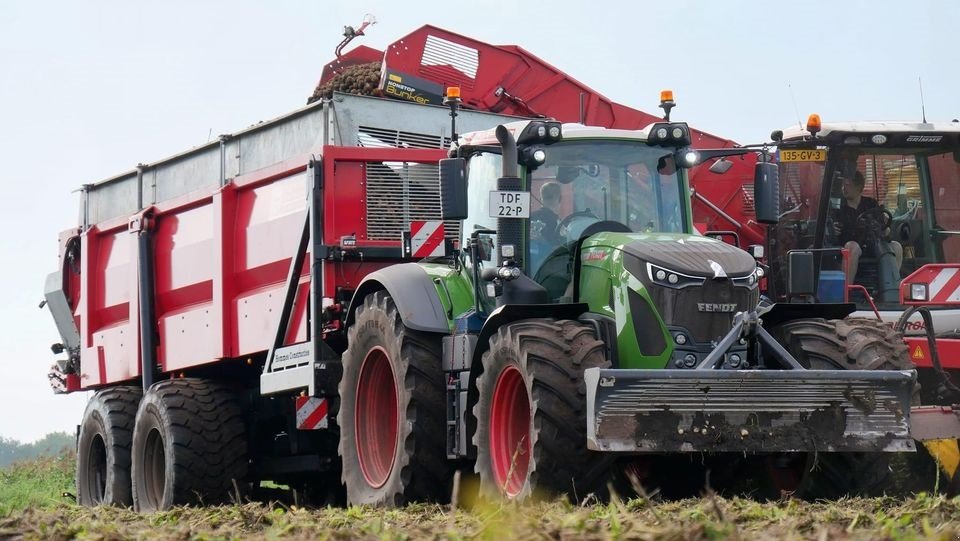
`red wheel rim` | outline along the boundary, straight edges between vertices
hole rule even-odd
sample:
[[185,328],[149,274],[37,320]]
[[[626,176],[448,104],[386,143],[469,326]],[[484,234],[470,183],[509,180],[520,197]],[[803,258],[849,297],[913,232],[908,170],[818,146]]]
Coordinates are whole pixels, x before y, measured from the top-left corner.
[[495,480],[501,491],[511,498],[517,496],[523,487],[528,474],[530,451],[530,403],[522,374],[517,367],[509,366],[500,373],[495,384],[490,412],[490,451],[492,467]]
[[375,488],[380,488],[385,484],[391,473],[396,455],[398,434],[398,400],[394,376],[388,355],[382,347],[375,347],[368,352],[361,366],[355,401],[355,439],[361,471],[368,484]]

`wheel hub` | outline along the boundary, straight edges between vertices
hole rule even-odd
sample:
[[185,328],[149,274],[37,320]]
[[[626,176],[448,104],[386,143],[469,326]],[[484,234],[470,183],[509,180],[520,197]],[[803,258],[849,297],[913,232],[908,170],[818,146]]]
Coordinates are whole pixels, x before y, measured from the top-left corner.
[[375,347],[368,352],[361,366],[356,392],[355,441],[361,471],[367,483],[374,488],[381,488],[389,479],[397,453],[399,409],[395,378],[387,352],[381,347]]
[[490,452],[492,469],[498,488],[510,498],[516,497],[521,491],[528,476],[530,453],[530,430],[531,406],[523,376],[517,367],[509,366],[499,374],[494,389],[490,413]]

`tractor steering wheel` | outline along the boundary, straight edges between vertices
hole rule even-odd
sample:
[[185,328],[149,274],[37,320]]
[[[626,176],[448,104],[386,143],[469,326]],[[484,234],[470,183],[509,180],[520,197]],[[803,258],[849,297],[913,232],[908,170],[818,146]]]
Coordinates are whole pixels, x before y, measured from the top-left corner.
[[580,236],[583,230],[594,223],[599,222],[600,218],[593,213],[589,208],[582,211],[578,211],[571,214],[562,219],[557,225],[556,232],[556,237],[566,242],[576,241]]
[[892,215],[887,209],[878,206],[867,210],[860,214],[857,218],[858,227],[863,228],[867,233],[876,235],[876,238],[881,239],[885,237],[885,232],[891,227],[893,219]]

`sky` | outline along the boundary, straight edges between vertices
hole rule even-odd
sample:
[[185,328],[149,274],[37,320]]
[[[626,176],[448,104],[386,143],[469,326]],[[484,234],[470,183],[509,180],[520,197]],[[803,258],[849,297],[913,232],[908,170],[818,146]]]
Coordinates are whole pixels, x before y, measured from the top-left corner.
[[960,63],[956,57],[960,3],[948,0],[763,2],[554,0],[550,2],[489,0],[476,4],[394,2],[367,0],[260,1],[4,0],[0,3],[0,346],[0,436],[30,442],[58,429],[72,433],[81,418],[87,393],[54,397],[45,376],[55,358],[48,346],[60,340],[48,311],[38,309],[45,277],[57,267],[57,234],[78,224],[77,187],[165,157],[304,105],[347,25],[358,26],[368,12],[379,21],[353,43],[381,49],[427,23],[490,43],[519,45],[611,99],[656,114],[660,89],[672,89],[678,105],[672,118],[744,143],[765,141],[771,130],[783,128],[816,111],[825,120],[919,120],[921,79],[928,121],[960,118]]

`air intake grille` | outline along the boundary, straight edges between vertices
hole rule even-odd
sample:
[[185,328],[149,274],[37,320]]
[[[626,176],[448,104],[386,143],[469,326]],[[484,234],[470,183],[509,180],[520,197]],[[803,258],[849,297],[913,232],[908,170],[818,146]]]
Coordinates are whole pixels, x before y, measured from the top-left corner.
[[458,84],[467,89],[473,90],[479,63],[479,53],[476,49],[469,47],[431,35],[427,37],[421,62],[420,73],[444,85]]
[[[401,241],[403,232],[408,231],[410,222],[417,220],[441,220],[441,210],[439,188],[439,174],[438,165],[404,162],[367,163],[366,173],[367,227],[367,240]],[[444,221],[446,238],[453,240],[459,238],[459,222],[455,221]]]
[[755,214],[755,209],[754,188],[753,184],[748,182],[743,184],[742,187],[743,209],[744,215],[750,216]]
[[448,148],[451,142],[450,138],[439,135],[433,135],[367,126],[359,126],[358,131],[358,146],[369,148],[406,148],[427,149]]

